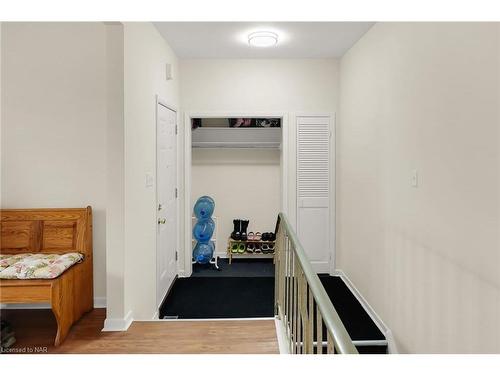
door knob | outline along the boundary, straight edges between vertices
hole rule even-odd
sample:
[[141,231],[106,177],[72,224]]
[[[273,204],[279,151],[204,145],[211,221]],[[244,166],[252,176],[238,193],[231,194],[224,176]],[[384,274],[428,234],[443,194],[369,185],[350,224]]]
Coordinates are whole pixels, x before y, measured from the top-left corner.
[[158,219],[158,224],[165,224],[166,223],[166,219],[164,218],[160,219]]

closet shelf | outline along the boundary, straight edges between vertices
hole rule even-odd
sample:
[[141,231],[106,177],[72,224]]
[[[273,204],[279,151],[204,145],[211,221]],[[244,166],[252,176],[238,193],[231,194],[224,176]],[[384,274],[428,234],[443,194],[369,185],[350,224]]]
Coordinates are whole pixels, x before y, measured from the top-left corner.
[[281,128],[198,128],[192,131],[192,148],[270,148],[279,149],[281,142]]

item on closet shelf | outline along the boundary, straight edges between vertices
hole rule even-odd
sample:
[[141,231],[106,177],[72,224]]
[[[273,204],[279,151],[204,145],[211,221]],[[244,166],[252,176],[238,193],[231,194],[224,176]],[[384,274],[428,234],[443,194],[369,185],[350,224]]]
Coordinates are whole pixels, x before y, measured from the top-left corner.
[[244,242],[240,242],[239,244],[238,242],[238,253],[242,254],[243,253],[245,252],[246,248],[246,244]]
[[276,239],[276,234],[272,232],[269,232],[269,240],[271,241],[275,241]]
[[213,256],[214,250],[214,245],[211,241],[206,243],[202,242],[198,242],[195,247],[193,251],[193,257],[196,262],[201,264],[205,264],[209,263]]
[[263,234],[262,232],[261,240],[264,241],[269,241],[269,236],[268,238],[269,233],[268,232],[264,232]]
[[211,197],[207,196],[206,196],[199,197],[194,206],[194,213],[197,219],[206,219],[211,217],[214,211],[215,207],[215,202]]
[[253,243],[247,243],[247,247],[246,248],[247,252],[252,253],[255,251],[255,244]]
[[255,126],[255,121],[254,119],[246,118],[232,118],[230,119],[229,120],[229,126],[232,127],[250,127]]
[[261,244],[259,243],[255,243],[255,246],[254,253],[259,253],[263,252],[261,250]]
[[247,241],[247,231],[249,223],[249,220],[241,220],[241,239],[245,241],[246,239]]
[[233,221],[234,229],[232,233],[231,234],[231,238],[235,240],[241,240],[241,220],[239,219],[234,219]]
[[274,127],[280,127],[280,119],[274,118],[266,118],[262,119],[256,119],[256,126],[259,127],[267,127],[265,128]]
[[193,130],[199,128],[197,127],[202,127],[202,122],[201,118],[192,118],[191,122],[192,124],[192,128]]
[[262,239],[262,235],[261,232],[256,232],[254,236],[254,240],[259,241]]
[[206,219],[203,219],[198,221],[193,228],[193,237],[199,242],[205,242],[209,241],[214,232],[215,226],[215,225],[214,221],[210,218]]
[[254,232],[249,232],[247,235],[247,240],[251,241],[255,240],[255,236]]

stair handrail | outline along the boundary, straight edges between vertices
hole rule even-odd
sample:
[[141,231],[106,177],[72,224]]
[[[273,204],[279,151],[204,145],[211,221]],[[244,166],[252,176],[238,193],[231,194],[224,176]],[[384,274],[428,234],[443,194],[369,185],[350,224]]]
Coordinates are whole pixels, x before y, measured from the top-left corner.
[[[327,331],[327,338],[332,340],[328,353],[349,354],[359,354],[354,344],[332,303],[327,293],[316,272],[315,272],[297,235],[290,224],[285,214],[280,212],[276,254],[276,276],[278,279],[282,260],[283,251],[288,251],[282,247],[286,246],[294,252],[295,259],[297,259],[301,268],[309,290],[319,311]],[[276,280],[276,290],[275,290],[277,314],[280,315],[279,309],[283,310],[283,306],[279,306],[284,296],[279,296],[281,289],[285,286],[278,284],[284,280]],[[307,352],[307,343],[304,337],[302,339],[300,352]],[[310,310],[313,305],[309,303],[309,313],[307,306],[305,310],[307,315],[312,312]],[[319,348],[319,340],[317,340],[316,347]],[[310,353],[315,352],[311,346]],[[317,348],[317,354],[320,354]],[[304,295],[308,296],[309,292]]]

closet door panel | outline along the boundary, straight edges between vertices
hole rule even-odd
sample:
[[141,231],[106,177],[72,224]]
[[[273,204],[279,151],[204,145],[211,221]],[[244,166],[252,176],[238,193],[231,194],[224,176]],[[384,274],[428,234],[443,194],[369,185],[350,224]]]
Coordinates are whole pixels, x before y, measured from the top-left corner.
[[330,117],[326,116],[316,117],[297,117],[297,232],[300,240],[316,272],[329,272],[330,266],[331,243],[332,239],[331,233],[330,200],[331,195],[330,180],[330,136],[331,132]]

